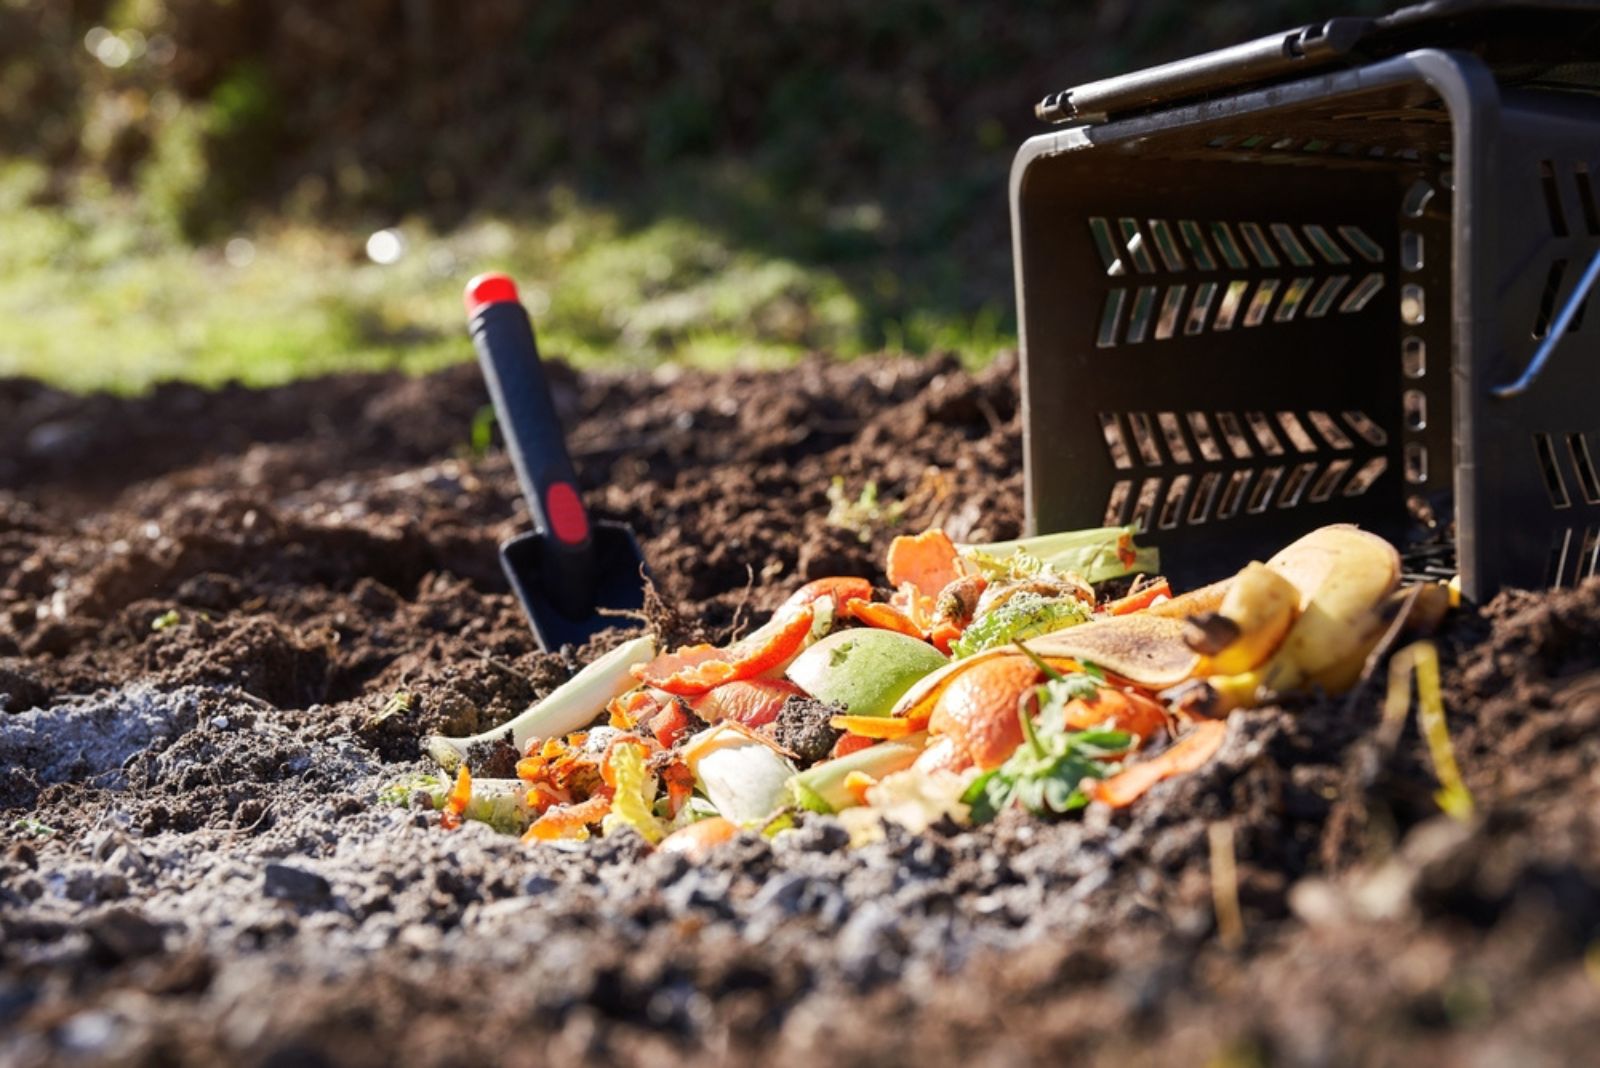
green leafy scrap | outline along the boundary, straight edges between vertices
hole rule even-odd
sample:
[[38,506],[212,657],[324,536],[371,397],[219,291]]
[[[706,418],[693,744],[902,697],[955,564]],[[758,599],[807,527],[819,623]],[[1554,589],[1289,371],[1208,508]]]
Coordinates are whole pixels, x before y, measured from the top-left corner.
[[1072,573],[1092,584],[1120,576],[1137,573],[1156,574],[1160,570],[1159,553],[1154,547],[1140,548],[1133,543],[1138,527],[1126,526],[1064,532],[978,546],[962,545],[957,547],[967,559],[1003,578],[1013,569],[1024,571],[1019,577],[1029,577],[1024,569],[1046,570],[1058,573]]
[[436,795],[441,797],[449,789],[449,782],[440,776],[429,774],[421,774],[392,782],[381,788],[376,798],[380,804],[393,807],[410,807],[417,792],[426,794],[431,798]]
[[668,831],[651,809],[658,780],[647,767],[643,745],[622,743],[611,750],[610,760],[615,782],[615,790],[611,810],[602,823],[603,832],[608,835],[630,827],[652,845],[661,841]]
[[[1084,806],[1088,800],[1080,785],[1085,778],[1101,778],[1114,768],[1103,761],[1125,754],[1133,743],[1132,734],[1114,729],[1070,730],[1065,727],[1065,705],[1074,700],[1094,701],[1105,680],[1102,670],[1086,663],[1083,671],[1063,675],[1018,641],[1016,646],[1039,666],[1048,678],[1019,701],[1018,714],[1025,741],[1004,764],[975,778],[960,800],[971,807],[971,820],[979,824],[993,820],[1007,805],[1016,804],[1036,815],[1062,814]],[[1037,725],[1029,710],[1036,703],[1039,709]]]
[[951,646],[951,653],[959,659],[1023,639],[1035,637],[1088,621],[1092,616],[1092,607],[1074,598],[1049,598],[1030,591],[1016,594],[997,607],[977,618]]
[[962,555],[976,566],[980,575],[991,584],[999,584],[1022,581],[1036,577],[1049,569],[1039,557],[1024,551],[1018,551],[1005,555],[997,555],[978,548],[967,548]]
[[1024,702],[1018,713],[1026,740],[1004,764],[979,776],[969,786],[960,800],[970,806],[973,823],[982,824],[992,820],[1009,805],[1015,804],[1036,815],[1061,814],[1083,807],[1089,799],[1080,786],[1085,779],[1100,779],[1111,769],[1100,761],[1125,754],[1133,740],[1127,732],[1111,730],[1068,731],[1051,729],[1047,724],[1036,728]]

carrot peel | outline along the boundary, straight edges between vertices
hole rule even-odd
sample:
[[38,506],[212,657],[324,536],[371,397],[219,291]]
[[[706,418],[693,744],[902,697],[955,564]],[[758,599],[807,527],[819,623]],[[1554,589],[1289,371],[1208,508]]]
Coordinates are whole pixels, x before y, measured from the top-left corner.
[[1226,736],[1228,724],[1221,720],[1207,720],[1199,723],[1169,748],[1151,759],[1141,762],[1091,787],[1093,798],[1116,808],[1126,807],[1158,783],[1172,777],[1194,771],[1205,765],[1219,750]]

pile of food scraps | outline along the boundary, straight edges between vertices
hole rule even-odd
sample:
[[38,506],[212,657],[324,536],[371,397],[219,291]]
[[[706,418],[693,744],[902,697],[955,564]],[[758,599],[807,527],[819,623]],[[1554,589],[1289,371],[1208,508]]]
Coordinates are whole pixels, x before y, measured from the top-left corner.
[[[507,724],[471,738],[431,737],[426,749],[447,774],[395,785],[392,796],[419,798],[440,811],[445,828],[476,819],[534,842],[574,841],[631,831],[662,850],[702,857],[748,828],[779,835],[812,813],[840,814],[857,844],[881,837],[886,822],[919,832],[935,823],[982,824],[1013,806],[1038,816],[1060,816],[1094,803],[1127,807],[1159,781],[1203,766],[1223,744],[1227,713],[1293,691],[1345,692],[1401,635],[1432,633],[1454,597],[1445,584],[1400,587],[1400,559],[1392,545],[1350,525],[1315,530],[1264,563],[1253,562],[1231,578],[1177,596],[1155,570],[1158,556],[1134,545],[1135,528],[1102,528],[985,545],[958,545],[938,528],[892,540],[882,589],[857,576],[822,577],[801,585],[755,632],[723,647],[702,643],[661,651],[650,635],[625,641]],[[1437,662],[1422,642],[1395,662],[1420,669],[1425,709],[1439,712]],[[1446,739],[1437,752],[1447,792],[1459,783]],[[474,777],[472,770],[515,760],[515,778]],[[1396,675],[1399,716],[1409,708],[1409,677]]]

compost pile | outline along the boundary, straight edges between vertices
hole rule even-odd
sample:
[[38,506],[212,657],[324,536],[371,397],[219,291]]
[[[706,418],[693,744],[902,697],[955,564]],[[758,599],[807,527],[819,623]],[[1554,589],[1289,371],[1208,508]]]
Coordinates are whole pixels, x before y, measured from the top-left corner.
[[[426,739],[472,735],[507,722],[634,632],[628,623],[571,657],[538,653],[499,572],[496,544],[526,526],[508,462],[471,432],[485,399],[473,367],[421,379],[354,375],[258,393],[166,387],[140,400],[70,397],[27,382],[0,385],[0,855],[0,1057],[9,1062],[359,1064],[719,1059],[882,1062],[1091,1058],[1110,1063],[1333,1063],[1376,1057],[1434,1063],[1573,1062],[1600,1023],[1600,741],[1600,583],[1552,594],[1513,593],[1452,613],[1437,636],[1449,736],[1472,812],[1443,796],[1435,758],[1414,723],[1394,737],[1382,728],[1383,678],[1338,699],[1314,697],[1233,712],[1216,755],[1122,807],[1097,803],[1048,819],[1009,806],[976,828],[946,818],[914,832],[891,822],[869,841],[837,816],[804,812],[781,834],[751,829],[700,853],[654,850],[631,828],[578,843],[527,843],[471,818],[446,831],[431,794],[404,785],[433,770]],[[935,528],[973,545],[1017,537],[1021,519],[1020,429],[1013,360],[970,375],[953,360],[882,359],[766,373],[556,377],[575,457],[595,512],[634,525],[659,587],[649,623],[663,648],[737,642],[812,580],[856,576],[880,584],[892,539]]]

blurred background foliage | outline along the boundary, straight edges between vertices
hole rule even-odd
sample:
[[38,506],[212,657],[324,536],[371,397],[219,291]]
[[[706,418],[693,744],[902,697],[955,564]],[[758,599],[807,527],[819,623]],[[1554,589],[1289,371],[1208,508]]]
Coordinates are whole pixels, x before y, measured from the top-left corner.
[[762,3],[485,0],[0,0],[0,341],[0,372],[35,374],[74,386],[136,389],[161,378],[266,382],[344,367],[425,367],[467,357],[458,298],[466,277],[493,266],[517,273],[548,350],[580,362],[630,366],[671,358],[706,364],[783,362],[805,351],[956,350],[977,361],[1015,342],[1005,177],[1015,147],[1038,127],[1030,106],[1047,91],[1334,14],[1377,11],[1373,0],[983,0],[772,0]]

